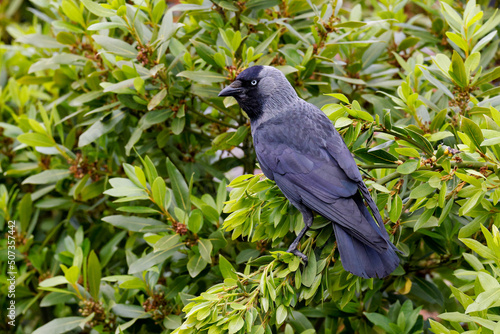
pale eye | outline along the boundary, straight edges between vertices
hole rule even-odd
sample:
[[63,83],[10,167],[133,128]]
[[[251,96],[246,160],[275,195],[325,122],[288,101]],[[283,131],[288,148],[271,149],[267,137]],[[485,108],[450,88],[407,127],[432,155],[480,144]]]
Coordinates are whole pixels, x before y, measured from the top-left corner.
[[251,85],[255,86],[256,84],[257,86],[257,80],[252,80],[251,83]]

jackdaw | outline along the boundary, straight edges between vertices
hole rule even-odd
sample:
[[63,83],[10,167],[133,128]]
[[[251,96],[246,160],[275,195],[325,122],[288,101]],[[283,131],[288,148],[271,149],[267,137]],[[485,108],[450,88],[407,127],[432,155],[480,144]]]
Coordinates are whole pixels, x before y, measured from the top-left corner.
[[[294,254],[307,261],[307,257],[297,249],[299,242],[313,223],[313,212],[318,213],[332,222],[343,267],[348,271],[358,276],[366,278],[388,276],[398,265],[397,248],[391,243],[378,209],[363,181],[353,157],[339,134],[327,116],[315,106],[301,99],[281,71],[269,66],[253,66],[240,73],[234,81],[220,92],[218,96],[233,96],[251,120],[251,131],[258,161],[265,176],[274,181],[289,201],[302,213],[305,225],[287,251]],[[375,218],[376,222],[365,205],[363,197]]]

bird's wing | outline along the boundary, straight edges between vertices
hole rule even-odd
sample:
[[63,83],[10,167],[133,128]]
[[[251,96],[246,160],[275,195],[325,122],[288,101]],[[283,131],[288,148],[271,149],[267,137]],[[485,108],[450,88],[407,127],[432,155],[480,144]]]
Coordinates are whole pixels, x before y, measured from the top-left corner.
[[315,113],[310,116],[303,112],[299,112],[287,118],[282,117],[273,119],[262,124],[254,133],[254,143],[258,160],[265,174],[274,179],[287,198],[296,203],[302,204],[338,224],[364,243],[380,251],[387,249],[387,240],[373,219],[367,221],[358,207],[356,200],[363,202],[358,191],[359,182],[363,182],[351,154],[329,120],[324,114],[319,115]]
[[342,145],[335,146],[330,143],[327,144],[327,150],[331,156],[332,159],[335,160],[350,179],[357,183],[358,188],[376,220],[378,229],[387,239],[388,235],[381,216],[377,206],[373,200],[362,178],[358,168],[350,152],[338,133],[335,130],[335,136],[339,136],[342,141]]

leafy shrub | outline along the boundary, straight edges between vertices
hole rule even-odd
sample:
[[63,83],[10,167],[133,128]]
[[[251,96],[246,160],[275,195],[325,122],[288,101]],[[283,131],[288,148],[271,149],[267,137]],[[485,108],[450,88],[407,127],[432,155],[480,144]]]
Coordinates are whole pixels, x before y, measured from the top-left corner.
[[[83,328],[86,332],[163,333],[417,333],[430,330],[435,333],[498,333],[500,326],[498,310],[500,198],[500,111],[498,52],[500,14],[484,2],[451,3],[419,0],[347,3],[318,0],[188,1],[168,8],[163,0],[126,1],[20,0],[2,3],[0,99],[0,226],[15,237],[17,326],[2,323],[2,330],[55,334]],[[274,65],[285,73],[301,97],[322,108],[335,125],[357,159],[394,243],[405,253],[399,268],[387,279],[360,279],[342,270],[330,224],[319,216],[299,248],[310,258],[306,266],[284,250],[302,227],[302,217],[286,200],[274,183],[257,172],[247,119],[232,98],[217,98],[217,92],[253,63]],[[2,262],[2,281],[6,282],[7,262]],[[2,254],[6,257],[9,243],[1,240]],[[11,303],[7,297],[1,299],[2,310]],[[8,222],[15,220],[16,228],[10,231]]]

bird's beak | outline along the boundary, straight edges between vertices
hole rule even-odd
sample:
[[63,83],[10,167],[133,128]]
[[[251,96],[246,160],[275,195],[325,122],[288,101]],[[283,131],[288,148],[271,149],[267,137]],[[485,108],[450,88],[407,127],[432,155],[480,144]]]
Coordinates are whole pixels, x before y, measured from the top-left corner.
[[228,86],[221,91],[218,95],[219,97],[228,96],[233,96],[237,95],[241,93],[243,89],[240,80],[235,80]]

